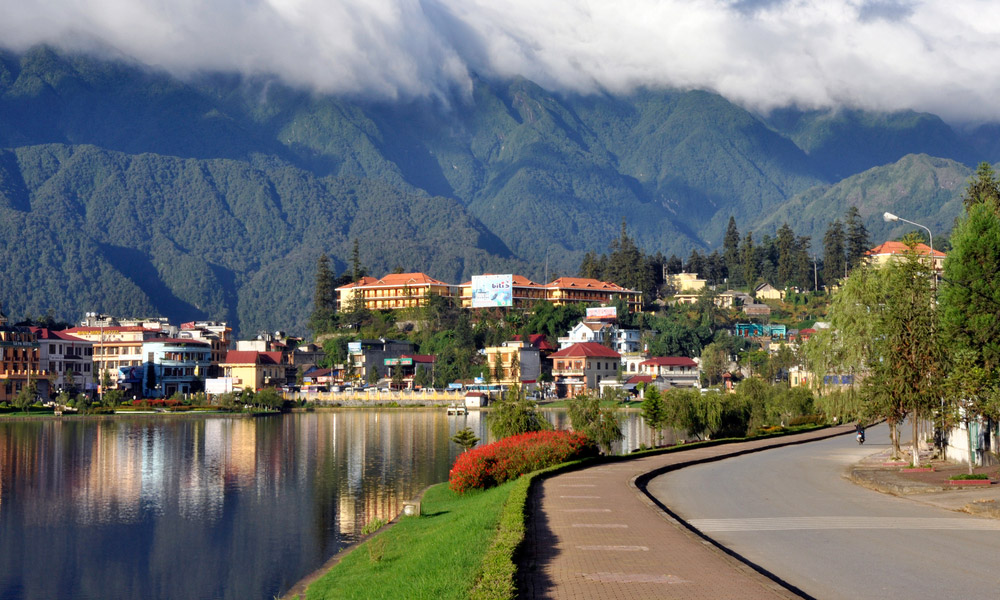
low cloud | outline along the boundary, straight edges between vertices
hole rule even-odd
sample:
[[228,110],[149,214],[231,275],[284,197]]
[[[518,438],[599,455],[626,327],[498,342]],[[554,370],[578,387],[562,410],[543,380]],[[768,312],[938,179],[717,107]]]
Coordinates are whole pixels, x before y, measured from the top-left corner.
[[276,75],[289,83],[332,93],[370,96],[389,99],[434,96],[448,99],[469,93],[473,74],[489,77],[523,76],[549,89],[576,92],[627,92],[641,86],[709,89],[759,112],[793,104],[803,108],[853,107],[882,110],[911,109],[933,112],[953,122],[1000,120],[1000,76],[1000,4],[987,0],[875,0],[208,0],[52,0],[45,2],[8,2],[0,26],[0,43],[17,51],[44,42],[75,50],[106,47],[146,64],[181,74],[210,70]]

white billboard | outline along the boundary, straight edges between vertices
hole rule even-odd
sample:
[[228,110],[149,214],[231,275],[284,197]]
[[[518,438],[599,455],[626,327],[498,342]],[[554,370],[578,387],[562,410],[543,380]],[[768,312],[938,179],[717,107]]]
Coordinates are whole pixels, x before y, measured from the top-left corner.
[[510,307],[513,303],[513,274],[491,275],[473,276],[471,281],[472,303],[472,308],[501,307]]

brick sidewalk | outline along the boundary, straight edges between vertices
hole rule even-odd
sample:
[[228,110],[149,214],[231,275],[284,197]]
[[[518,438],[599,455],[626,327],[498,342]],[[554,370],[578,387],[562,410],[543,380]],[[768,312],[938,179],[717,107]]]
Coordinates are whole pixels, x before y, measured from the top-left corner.
[[609,463],[551,477],[535,486],[529,499],[525,551],[520,561],[519,586],[523,598],[550,598],[560,600],[603,599],[755,599],[794,598],[798,595],[713,546],[673,519],[640,490],[643,475],[695,462],[701,462],[794,443],[830,437],[853,431],[852,426],[842,426],[798,435],[716,446]]

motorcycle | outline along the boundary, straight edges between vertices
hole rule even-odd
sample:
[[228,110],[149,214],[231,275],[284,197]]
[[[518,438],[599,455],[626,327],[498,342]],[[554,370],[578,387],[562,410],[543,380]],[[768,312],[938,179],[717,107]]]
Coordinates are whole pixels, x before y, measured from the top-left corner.
[[863,444],[865,440],[865,435],[863,431],[859,431],[856,436],[857,441],[859,445],[863,445]]

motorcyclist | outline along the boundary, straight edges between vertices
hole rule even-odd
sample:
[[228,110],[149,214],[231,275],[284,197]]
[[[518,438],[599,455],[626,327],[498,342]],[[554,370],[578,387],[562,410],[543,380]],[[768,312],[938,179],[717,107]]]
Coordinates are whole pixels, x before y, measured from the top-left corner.
[[859,444],[863,444],[865,440],[865,428],[860,420],[856,425],[856,437]]

